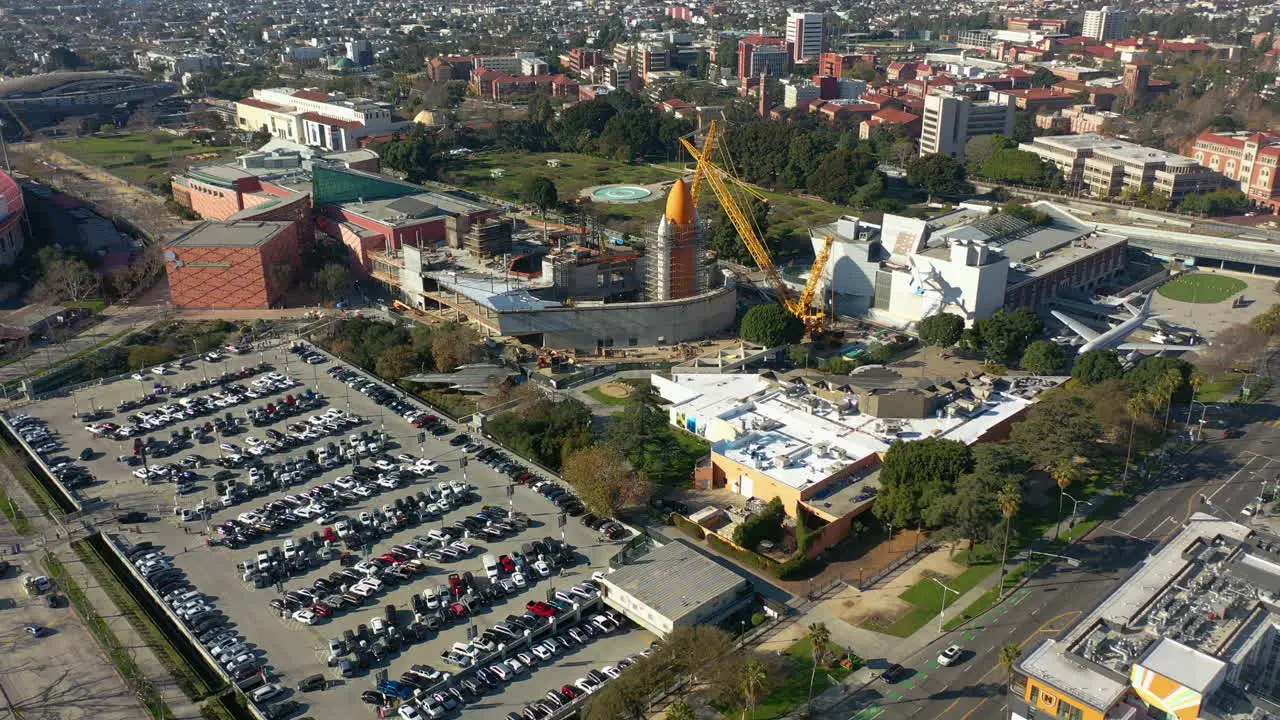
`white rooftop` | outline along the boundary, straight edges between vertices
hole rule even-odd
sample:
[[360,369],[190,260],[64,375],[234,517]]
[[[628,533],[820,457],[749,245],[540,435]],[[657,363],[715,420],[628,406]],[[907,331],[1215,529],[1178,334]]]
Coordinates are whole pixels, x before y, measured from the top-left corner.
[[[1063,692],[1096,708],[1108,709],[1128,687],[1128,683],[1086,662],[1070,650],[1102,620],[1116,627],[1124,627],[1189,563],[1181,556],[1188,546],[1201,537],[1207,541],[1219,536],[1242,540],[1251,533],[1249,527],[1202,513],[1195,513],[1173,539],[1147,558],[1121,585],[1097,605],[1059,641],[1046,641],[1020,663],[1021,670],[1028,675],[1045,679]],[[1187,687],[1210,669],[1206,662],[1181,670],[1170,669],[1169,665],[1182,652],[1173,648],[1157,654],[1158,644],[1167,643],[1196,652],[1176,642],[1162,639],[1147,657],[1155,656],[1155,662],[1169,671],[1171,679],[1185,678]],[[1149,669],[1158,669],[1144,662]]]
[[717,419],[736,428],[736,438],[713,442],[713,450],[739,463],[761,470],[776,480],[799,490],[825,479],[846,466],[871,455],[885,453],[892,441],[942,437],[972,444],[992,428],[1030,405],[1034,401],[1004,393],[993,393],[978,413],[968,416],[943,416],[915,419],[881,419],[865,414],[843,412],[831,403],[812,394],[797,397],[753,374],[675,374],[670,381],[654,375],[652,382],[663,398],[671,402],[671,417],[697,418],[700,433],[708,420]]
[[1146,668],[1197,692],[1202,693],[1211,688],[1218,677],[1226,668],[1226,662],[1165,637],[1155,643],[1147,655],[1139,664]]

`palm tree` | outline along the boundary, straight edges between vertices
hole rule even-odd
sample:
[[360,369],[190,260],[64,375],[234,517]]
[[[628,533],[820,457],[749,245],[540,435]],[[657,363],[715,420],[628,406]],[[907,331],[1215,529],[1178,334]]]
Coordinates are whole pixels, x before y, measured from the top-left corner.
[[1195,402],[1195,397],[1199,389],[1206,380],[1206,376],[1197,368],[1193,368],[1192,373],[1189,379],[1189,383],[1193,390],[1188,409],[1188,415],[1186,425],[1190,427],[1192,414]]
[[824,623],[819,622],[808,625],[808,638],[810,642],[813,662],[809,686],[807,706],[811,715],[812,697],[817,668],[826,654],[830,641],[830,632]]
[[1021,510],[1022,492],[1019,484],[1015,481],[1010,481],[999,490],[996,500],[1005,522],[1005,529],[999,580],[999,589],[998,598],[1003,596],[1003,586],[1010,530],[1011,518]]
[[1014,643],[1010,643],[1000,647],[999,658],[999,664],[1006,669],[1006,684],[1011,686],[1014,674],[1014,668],[1022,654],[1022,650],[1020,646]]
[[1059,503],[1059,511],[1055,528],[1055,540],[1059,537],[1065,490],[1075,482],[1079,474],[1079,469],[1072,458],[1061,458],[1050,468],[1050,474],[1056,482],[1060,490]]
[[746,703],[744,710],[743,719],[753,716],[757,697],[767,677],[766,671],[762,663],[758,660],[751,660],[745,664],[742,674],[741,685]]
[[668,708],[666,712],[666,720],[697,720],[694,714],[684,699],[676,699]]
[[1143,393],[1138,393],[1129,398],[1126,404],[1126,408],[1131,417],[1131,424],[1128,441],[1124,471],[1122,475],[1122,491],[1127,490],[1127,475],[1131,458],[1133,442],[1136,429],[1136,420],[1139,416],[1144,415],[1149,411],[1151,404],[1150,397]]
[[1162,396],[1165,400],[1166,408],[1166,414],[1163,425],[1163,430],[1167,431],[1169,416],[1171,412],[1172,400],[1184,383],[1184,379],[1179,369],[1175,368],[1169,368],[1161,382]]

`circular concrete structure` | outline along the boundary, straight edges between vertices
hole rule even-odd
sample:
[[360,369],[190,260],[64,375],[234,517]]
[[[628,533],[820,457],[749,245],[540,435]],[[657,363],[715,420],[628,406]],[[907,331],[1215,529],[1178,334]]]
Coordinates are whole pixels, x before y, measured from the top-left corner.
[[646,201],[652,198],[654,192],[641,186],[629,185],[611,185],[601,187],[591,192],[592,199],[596,201],[620,203],[629,203]]

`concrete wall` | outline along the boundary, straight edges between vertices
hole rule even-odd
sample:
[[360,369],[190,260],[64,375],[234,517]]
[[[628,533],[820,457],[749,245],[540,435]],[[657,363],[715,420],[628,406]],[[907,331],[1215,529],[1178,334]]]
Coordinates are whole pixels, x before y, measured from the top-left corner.
[[612,348],[625,348],[631,345],[648,346],[704,338],[731,326],[736,316],[737,289],[733,286],[718,289],[694,298],[670,301],[599,305],[585,305],[539,310],[501,313],[498,318],[501,334],[518,336],[542,333],[544,346],[596,351],[598,341],[612,341]]

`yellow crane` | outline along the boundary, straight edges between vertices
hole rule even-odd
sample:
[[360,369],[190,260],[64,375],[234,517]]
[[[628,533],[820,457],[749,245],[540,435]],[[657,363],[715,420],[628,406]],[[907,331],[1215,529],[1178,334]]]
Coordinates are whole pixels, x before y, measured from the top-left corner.
[[[717,147],[718,126],[716,121],[711,121],[701,150],[686,138],[681,138],[681,143],[697,162],[690,191],[696,208],[703,184],[709,185],[743,242],[756,265],[773,288],[782,305],[801,320],[811,335],[823,332],[826,319],[823,311],[813,309],[813,302],[830,256],[834,238],[828,235],[817,253],[806,283],[799,295],[785,282],[773,261],[753,218],[730,188],[730,184],[767,203],[768,199],[761,191],[740,180],[731,172],[715,162],[712,156]],[[719,148],[730,170],[733,163],[722,143]]]
[[24,139],[32,137],[33,133],[31,129],[16,112],[8,101],[4,101],[3,106],[15,120],[23,132],[23,137]]

